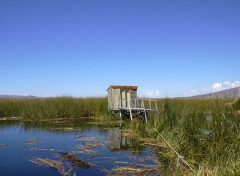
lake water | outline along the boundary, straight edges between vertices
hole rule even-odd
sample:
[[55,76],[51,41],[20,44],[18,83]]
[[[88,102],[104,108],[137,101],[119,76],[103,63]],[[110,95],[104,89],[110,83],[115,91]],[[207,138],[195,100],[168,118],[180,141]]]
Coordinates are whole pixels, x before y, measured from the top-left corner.
[[[121,167],[146,168],[152,166],[156,166],[157,161],[154,153],[151,148],[144,148],[137,144],[139,143],[128,137],[127,133],[123,131],[118,127],[105,128],[91,125],[79,125],[73,129],[68,127],[67,125],[59,127],[60,126],[47,127],[41,124],[26,124],[18,122],[7,122],[4,121],[0,123],[0,176],[14,176],[18,175],[31,176],[40,176],[79,175],[114,175],[112,168],[116,170]],[[77,166],[75,161],[81,162]]]

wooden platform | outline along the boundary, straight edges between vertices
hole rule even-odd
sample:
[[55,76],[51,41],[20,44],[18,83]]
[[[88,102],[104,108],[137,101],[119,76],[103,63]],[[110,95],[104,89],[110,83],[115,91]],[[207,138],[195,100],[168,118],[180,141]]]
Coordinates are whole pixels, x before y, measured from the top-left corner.
[[[119,113],[120,118],[122,118],[124,115],[125,117],[129,115],[129,116],[132,121],[134,116],[139,116],[143,118],[146,123],[148,122],[148,114],[151,112],[157,112],[158,110],[157,105],[157,101],[155,100],[147,99],[143,99],[145,100],[139,100],[135,102],[137,103],[134,103],[133,107],[129,106],[133,103],[131,103],[127,100],[121,100],[119,103],[119,107],[115,109],[110,110],[115,113]],[[145,101],[148,101],[149,103],[147,108],[145,108]],[[154,107],[153,109],[152,102],[154,102]],[[142,103],[140,105],[139,101]]]

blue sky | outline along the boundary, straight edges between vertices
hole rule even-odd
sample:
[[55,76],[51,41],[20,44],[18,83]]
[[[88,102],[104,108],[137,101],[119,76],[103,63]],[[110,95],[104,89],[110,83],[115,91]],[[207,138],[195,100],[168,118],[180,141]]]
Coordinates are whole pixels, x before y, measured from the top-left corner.
[[59,96],[66,95],[79,97],[94,96],[105,96],[107,87],[112,84],[123,85],[139,85],[139,96],[163,97],[187,96],[219,90],[240,85],[240,73],[239,69],[240,61],[240,0],[234,0],[150,0],[23,0],[0,0],[0,94],[16,94],[21,95],[28,94],[40,96]]

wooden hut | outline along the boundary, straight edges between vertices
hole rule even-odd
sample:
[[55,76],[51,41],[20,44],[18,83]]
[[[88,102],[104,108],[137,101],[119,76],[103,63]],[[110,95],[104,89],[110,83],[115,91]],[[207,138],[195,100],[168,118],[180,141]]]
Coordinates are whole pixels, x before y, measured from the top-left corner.
[[119,110],[119,108],[136,107],[137,105],[137,90],[138,86],[124,86],[116,85],[112,85],[107,89],[108,93],[108,109],[114,111]]
[[[108,89],[107,88],[108,94],[108,109],[113,112],[115,113],[119,113],[121,118],[123,113],[123,115],[130,115],[131,121],[133,117],[133,115],[142,115],[145,119],[146,123],[147,121],[147,116],[148,112],[158,111],[157,110],[157,104],[156,100],[145,99],[139,100],[137,96],[137,90],[138,86],[134,86],[116,85],[110,85]],[[148,100],[149,104],[147,108],[145,108],[144,101]],[[152,102],[154,102],[156,106],[152,106]]]

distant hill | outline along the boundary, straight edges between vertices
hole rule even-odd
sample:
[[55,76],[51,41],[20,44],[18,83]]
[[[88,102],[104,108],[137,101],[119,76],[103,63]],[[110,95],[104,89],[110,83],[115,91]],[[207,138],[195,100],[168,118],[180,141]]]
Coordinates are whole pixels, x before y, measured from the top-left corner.
[[40,98],[38,97],[29,95],[25,96],[17,95],[0,95],[0,99],[31,99]]
[[191,98],[235,98],[239,96],[240,96],[240,85],[239,87],[228,89],[216,92],[205,94],[195,96],[191,96]]

